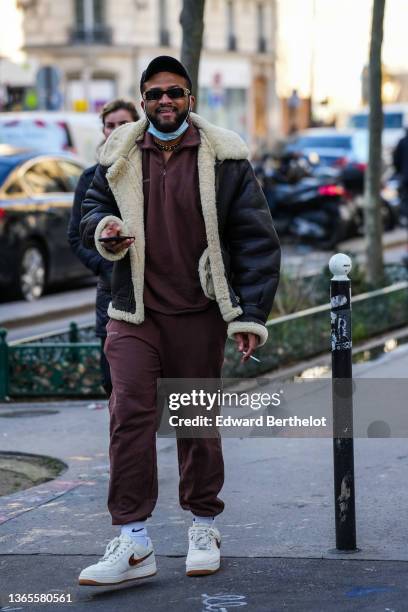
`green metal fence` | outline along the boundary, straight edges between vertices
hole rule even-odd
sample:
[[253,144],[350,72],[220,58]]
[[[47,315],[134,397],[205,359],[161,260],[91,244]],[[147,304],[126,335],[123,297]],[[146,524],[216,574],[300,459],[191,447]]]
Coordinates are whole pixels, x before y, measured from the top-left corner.
[[71,323],[70,328],[64,332],[51,333],[25,341],[15,341],[8,344],[5,330],[0,329],[0,401],[8,397],[12,398],[31,397],[101,397],[105,395],[101,384],[100,365],[99,367],[101,346],[100,340],[96,338],[92,327],[78,327],[75,323]]
[[[227,347],[224,371],[226,377],[235,377],[254,376],[316,356],[330,351],[330,305],[326,304],[274,319],[268,322],[269,337],[267,344],[256,352],[262,363],[249,362],[243,367],[239,362],[239,356],[231,345]],[[359,295],[352,298],[352,317],[353,339],[355,343],[387,331],[408,325],[408,281],[402,281],[388,287]]]
[[[0,330],[0,399],[28,397],[95,397],[104,395],[100,382],[99,360],[100,356],[100,342],[94,335],[93,328],[71,325],[70,329],[58,334],[51,334],[26,342],[17,341],[7,344],[6,330]],[[269,340],[257,353],[261,363],[257,363],[251,360],[244,366],[240,364],[241,355],[237,353],[234,342],[227,342],[223,375],[230,378],[255,376],[328,352],[330,348],[330,305],[327,304],[268,321]],[[353,341],[356,342],[408,324],[408,281],[403,281],[388,287],[354,297],[352,301],[353,309]]]

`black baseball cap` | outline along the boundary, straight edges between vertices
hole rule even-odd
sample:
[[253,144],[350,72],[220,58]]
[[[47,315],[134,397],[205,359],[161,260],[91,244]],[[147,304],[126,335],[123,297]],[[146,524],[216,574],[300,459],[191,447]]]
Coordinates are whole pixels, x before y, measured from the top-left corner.
[[180,61],[173,57],[164,55],[156,57],[152,60],[142,74],[140,82],[140,90],[142,93],[144,83],[150,79],[154,75],[160,72],[168,72],[180,75],[187,80],[189,88],[191,92],[192,86],[191,79],[186,69]]

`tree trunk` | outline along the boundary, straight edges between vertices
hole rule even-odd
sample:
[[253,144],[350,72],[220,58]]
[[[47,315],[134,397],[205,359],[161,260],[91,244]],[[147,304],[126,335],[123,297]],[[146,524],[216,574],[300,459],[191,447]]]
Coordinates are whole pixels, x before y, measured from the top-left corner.
[[381,286],[384,278],[384,271],[382,241],[382,225],[380,200],[382,161],[382,138],[383,118],[381,94],[382,81],[381,68],[381,52],[383,37],[383,25],[385,5],[385,0],[373,0],[372,26],[371,35],[369,67],[369,156],[365,182],[365,226],[367,267],[368,281],[375,286]]
[[189,73],[192,81],[192,92],[196,98],[196,109],[198,105],[198,75],[204,25],[204,10],[205,0],[183,0],[183,5],[180,17],[180,22],[183,34],[182,40],[181,61],[184,65]]

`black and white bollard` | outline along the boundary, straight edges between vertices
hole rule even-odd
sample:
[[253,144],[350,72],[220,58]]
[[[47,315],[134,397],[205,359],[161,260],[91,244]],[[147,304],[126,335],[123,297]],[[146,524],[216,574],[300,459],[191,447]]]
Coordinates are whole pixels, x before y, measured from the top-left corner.
[[330,297],[331,301],[331,334],[332,368],[333,426],[334,482],[336,545],[337,551],[357,551],[356,544],[355,500],[354,477],[353,416],[352,344],[351,303],[351,284],[348,274],[351,269],[351,260],[347,255],[339,253],[330,258],[329,267],[332,273]]

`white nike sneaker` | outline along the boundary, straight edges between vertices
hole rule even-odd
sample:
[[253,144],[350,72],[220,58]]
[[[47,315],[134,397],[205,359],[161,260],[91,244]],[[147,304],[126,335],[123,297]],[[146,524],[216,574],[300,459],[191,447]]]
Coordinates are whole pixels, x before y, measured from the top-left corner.
[[221,539],[220,532],[216,528],[198,523],[189,528],[189,548],[186,560],[186,575],[191,576],[206,575],[215,573],[220,567],[220,555]]
[[153,547],[150,539],[147,547],[142,546],[135,543],[134,539],[124,534],[116,537],[107,545],[105,553],[99,562],[84,569],[79,576],[79,585],[88,585],[101,586],[120,583],[125,581],[153,576],[157,571]]

